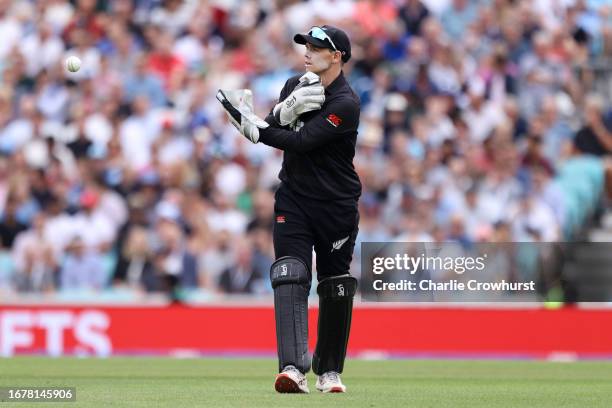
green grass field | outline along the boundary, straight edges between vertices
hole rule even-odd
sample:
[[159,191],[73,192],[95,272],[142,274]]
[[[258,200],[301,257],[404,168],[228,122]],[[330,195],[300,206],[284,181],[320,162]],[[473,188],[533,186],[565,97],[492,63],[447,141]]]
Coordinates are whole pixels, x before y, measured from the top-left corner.
[[[67,386],[76,387],[77,403],[52,403],[52,407],[99,407],[122,406],[148,407],[287,407],[348,406],[352,408],[367,407],[489,407],[610,407],[612,403],[612,362],[557,363],[522,361],[479,361],[433,360],[347,361],[343,378],[348,388],[348,394],[321,394],[314,390],[314,375],[309,374],[310,395],[277,395],[272,388],[276,361],[269,359],[201,359],[123,358],[98,359],[18,357],[0,360],[0,386],[36,387]],[[40,403],[0,403],[3,406],[30,406],[41,407]]]

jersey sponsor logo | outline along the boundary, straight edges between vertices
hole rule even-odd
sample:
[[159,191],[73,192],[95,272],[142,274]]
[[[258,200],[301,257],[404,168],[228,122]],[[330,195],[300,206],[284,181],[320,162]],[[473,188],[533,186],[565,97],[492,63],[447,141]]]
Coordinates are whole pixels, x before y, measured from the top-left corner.
[[349,237],[350,236],[346,236],[346,237],[337,241],[336,241],[332,244],[332,248],[331,252],[335,251],[333,250],[338,250],[348,241]]
[[279,223],[285,223],[286,220],[285,216],[281,215],[280,215],[276,217],[276,222]]
[[330,114],[326,119],[332,126],[337,127],[342,123],[342,119],[336,115],[334,114]]

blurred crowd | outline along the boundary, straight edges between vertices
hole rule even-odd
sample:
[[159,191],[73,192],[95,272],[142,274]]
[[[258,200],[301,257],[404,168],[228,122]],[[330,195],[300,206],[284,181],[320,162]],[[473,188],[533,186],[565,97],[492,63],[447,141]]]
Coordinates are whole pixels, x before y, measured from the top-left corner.
[[[556,241],[573,239],[576,231],[567,227],[567,194],[556,180],[563,164],[577,155],[595,155],[605,168],[612,148],[612,2],[605,0],[258,0],[51,0],[0,2],[0,292],[68,293],[75,291],[150,293],[269,293],[268,271],[274,257],[271,237],[275,188],[283,152],[244,140],[227,120],[214,96],[217,89],[252,88],[259,115],[268,113],[288,76],[303,71],[303,47],[292,42],[293,35],[325,22],[346,29],[352,41],[353,57],[343,70],[363,103],[355,164],[365,189],[360,202],[361,221],[355,260],[359,258],[359,241],[457,241],[461,242]],[[70,54],[82,59],[82,69],[70,74],[62,64]]]

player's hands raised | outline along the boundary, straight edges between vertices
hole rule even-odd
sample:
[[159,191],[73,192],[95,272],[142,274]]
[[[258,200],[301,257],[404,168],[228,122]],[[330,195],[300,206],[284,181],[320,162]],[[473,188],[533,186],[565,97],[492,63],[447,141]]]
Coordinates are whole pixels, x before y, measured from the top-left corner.
[[274,116],[277,122],[283,126],[288,125],[296,121],[299,116],[303,113],[320,109],[325,100],[324,89],[318,76],[312,72],[308,72],[299,78],[299,83],[291,94],[283,101],[277,104],[273,110]]
[[216,97],[222,105],[225,110],[230,121],[240,133],[254,143],[258,143],[259,139],[259,129],[263,129],[268,128],[269,124],[257,116],[253,111],[253,96],[251,90],[247,89],[242,89],[238,90],[218,90]]

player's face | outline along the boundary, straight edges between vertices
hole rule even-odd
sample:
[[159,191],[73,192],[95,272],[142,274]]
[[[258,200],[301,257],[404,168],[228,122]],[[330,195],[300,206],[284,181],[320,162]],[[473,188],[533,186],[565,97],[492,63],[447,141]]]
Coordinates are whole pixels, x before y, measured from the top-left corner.
[[334,56],[335,52],[327,48],[319,48],[307,43],[306,46],[306,51],[304,55],[305,59],[305,67],[306,71],[309,71],[319,75],[323,72],[330,68],[334,61]]

